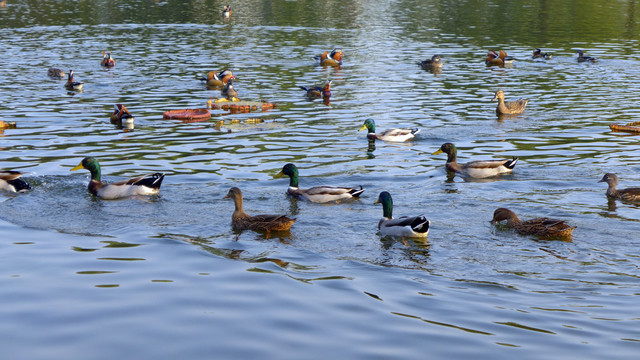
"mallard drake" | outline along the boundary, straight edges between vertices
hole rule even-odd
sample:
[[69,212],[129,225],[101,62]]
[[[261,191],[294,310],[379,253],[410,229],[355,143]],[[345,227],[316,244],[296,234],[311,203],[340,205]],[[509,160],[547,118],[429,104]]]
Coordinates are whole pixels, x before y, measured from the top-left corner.
[[598,61],[597,58],[589,56],[584,56],[584,54],[582,50],[577,50],[578,57],[577,60],[579,62],[596,62]]
[[550,54],[545,52],[543,53],[540,48],[536,48],[533,52],[532,58],[534,59],[538,59],[538,58],[546,60],[548,60],[552,59],[552,54]]
[[230,78],[226,84],[221,91],[222,96],[223,96],[228,99],[234,98],[238,96],[238,92],[234,89],[233,84],[233,78]]
[[523,113],[529,100],[520,98],[520,99],[512,101],[505,101],[505,96],[503,90],[498,90],[495,94],[494,98],[490,101],[498,100],[498,104],[495,112],[499,115],[510,115]]
[[427,59],[417,64],[420,65],[423,69],[428,70],[432,70],[441,69],[443,66],[440,55],[434,55],[430,58],[432,59]]
[[325,51],[320,56],[316,56],[313,58],[320,61],[320,65],[325,66],[340,66],[342,63],[343,54],[342,50],[338,48],[334,48],[331,52]]
[[332,80],[327,80],[323,87],[317,86],[309,87],[299,86],[301,89],[306,91],[306,96],[310,99],[316,99],[321,97],[325,99],[329,99],[331,95],[331,90]]
[[293,196],[302,197],[314,203],[325,203],[334,201],[339,202],[345,199],[357,198],[365,191],[360,185],[360,189],[345,187],[321,186],[317,186],[307,189],[302,189],[298,187],[298,169],[294,164],[288,163],[282,168],[281,172],[276,175],[277,178],[286,175],[290,177],[290,182],[287,193]]
[[636,201],[640,200],[640,188],[629,188],[617,190],[616,187],[619,181],[618,176],[612,173],[606,173],[603,177],[599,182],[605,182],[608,184],[608,188],[606,192],[606,195],[612,198],[621,200],[626,201]]
[[70,90],[74,90],[78,91],[82,90],[83,86],[83,83],[81,82],[74,81],[74,71],[70,70],[68,74],[68,80],[65,84],[65,87]]
[[92,157],[87,157],[82,160],[80,164],[70,170],[73,171],[83,169],[89,170],[91,174],[91,179],[88,185],[88,191],[94,195],[107,200],[123,198],[138,195],[154,195],[158,194],[165,174],[159,173],[132,178],[109,184],[105,183],[101,181],[101,169],[98,160]]
[[450,143],[444,143],[433,155],[439,154],[445,152],[448,156],[446,167],[447,171],[459,173],[463,175],[475,178],[483,178],[495,176],[504,173],[512,172],[518,160],[517,156],[510,160],[482,160],[472,161],[465,164],[457,164],[457,150],[454,144]]
[[430,221],[422,215],[410,217],[409,216],[405,216],[398,218],[393,218],[392,214],[393,208],[392,198],[389,192],[384,191],[379,194],[378,200],[373,203],[375,204],[382,203],[383,215],[378,224],[378,228],[382,236],[391,236],[415,238],[423,238],[428,236]]
[[367,138],[376,140],[381,140],[391,142],[405,142],[414,139],[416,134],[420,132],[420,129],[416,128],[412,129],[394,128],[388,129],[380,133],[376,134],[375,131],[375,123],[373,119],[366,119],[362,127],[358,130],[368,129]]
[[506,65],[512,64],[515,59],[512,57],[507,55],[506,51],[500,49],[499,52],[493,51],[495,50],[490,50],[487,54],[485,61],[486,66],[497,66],[502,67]]
[[115,66],[115,58],[114,60],[111,56],[111,52],[107,52],[103,51],[102,54],[103,54],[103,58],[101,62],[101,65],[105,67],[111,67]]
[[242,193],[240,189],[236,187],[232,187],[224,198],[233,198],[235,205],[235,209],[232,215],[232,224],[235,229],[240,231],[244,230],[263,231],[267,232],[267,237],[271,231],[289,231],[291,227],[296,220],[295,218],[290,218],[285,215],[258,215],[252,216],[243,211],[243,202]]
[[3,190],[11,192],[20,192],[25,191],[31,189],[30,185],[26,182],[20,178],[24,173],[17,171],[0,171],[0,190]]
[[230,18],[232,14],[232,10],[230,5],[225,5],[223,9],[222,14],[224,18]]
[[572,232],[576,227],[567,225],[564,220],[552,219],[544,217],[542,218],[536,218],[522,222],[513,211],[505,208],[499,208],[494,211],[493,218],[491,222],[493,224],[499,223],[500,221],[507,220],[506,226],[515,229],[518,233],[526,235],[536,235],[542,237],[570,237]]
[[125,106],[121,104],[117,104],[113,106],[115,109],[110,118],[111,122],[126,126],[127,127],[132,127],[134,122],[134,118]]
[[53,78],[60,79],[61,79],[68,75],[61,69],[60,69],[52,67],[48,70],[48,76]]

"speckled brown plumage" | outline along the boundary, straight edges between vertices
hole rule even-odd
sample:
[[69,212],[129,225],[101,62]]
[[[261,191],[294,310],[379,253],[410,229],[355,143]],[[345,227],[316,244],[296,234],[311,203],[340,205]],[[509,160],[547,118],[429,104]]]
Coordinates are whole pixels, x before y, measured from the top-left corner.
[[526,235],[535,235],[546,238],[558,237],[559,238],[566,238],[570,237],[572,232],[576,227],[567,225],[564,220],[552,219],[544,217],[524,221],[520,220],[514,212],[505,208],[498,208],[494,213],[492,223],[497,223],[504,220],[507,220],[506,226],[512,228],[518,233]]
[[235,210],[232,215],[232,225],[237,230],[242,230],[265,231],[268,233],[271,231],[288,231],[296,220],[283,215],[258,215],[252,216],[243,211],[243,202],[242,193],[240,189],[236,187],[232,187],[224,198],[233,198],[235,205]]

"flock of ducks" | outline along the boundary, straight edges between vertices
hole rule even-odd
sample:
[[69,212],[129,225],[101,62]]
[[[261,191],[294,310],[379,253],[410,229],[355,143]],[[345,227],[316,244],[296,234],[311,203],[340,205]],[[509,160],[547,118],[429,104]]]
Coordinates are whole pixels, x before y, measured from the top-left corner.
[[[158,194],[165,174],[159,173],[127,179],[112,183],[101,182],[101,169],[98,160],[92,157],[86,157],[70,171],[85,169],[92,175],[88,185],[88,192],[99,198],[107,200]],[[309,188],[300,188],[298,167],[288,162],[275,177],[289,176],[289,184],[286,194],[316,203],[339,203],[346,200],[357,198],[366,190],[361,187],[316,186]],[[390,192],[382,191],[375,202],[382,205],[383,215],[378,224],[380,235],[407,238],[424,238],[428,236],[430,221],[422,215],[393,218],[393,202]],[[486,178],[512,172],[519,158],[493,160],[477,160],[462,164],[457,163],[457,149],[453,143],[444,143],[434,154],[447,153],[446,169],[448,173],[473,178]],[[569,237],[576,227],[567,225],[563,220],[540,218],[523,221],[511,210],[499,207],[493,214],[492,223],[506,222],[506,226],[521,234],[535,235],[546,238]],[[244,211],[242,192],[238,187],[232,187],[225,197],[234,200],[235,209],[232,215],[232,225],[237,230],[250,230],[269,233],[273,231],[289,231],[296,220],[285,215],[249,215]],[[395,128],[376,133],[375,120],[367,119],[359,130],[367,130],[367,137],[370,141],[401,142],[411,141],[421,129],[405,129]],[[211,72],[203,79],[208,87],[221,88],[221,95],[228,99],[236,99],[238,93],[233,87],[234,75],[229,69]],[[600,181],[608,184],[606,195],[611,198],[626,201],[640,201],[640,188],[617,189],[618,177],[609,172]],[[529,100],[523,99],[506,102],[503,90],[498,90],[491,101],[499,101],[495,112],[499,115],[511,115],[523,113]],[[0,171],[0,190],[19,192],[30,190],[30,185],[21,178],[22,172],[14,171]],[[344,54],[341,49],[337,48],[314,57],[322,66],[341,66]],[[62,69],[50,68],[47,73],[50,77],[62,79],[67,75],[66,89],[79,91],[83,88],[83,83],[75,81],[73,69],[66,74]],[[322,98],[327,102],[331,95],[331,80],[327,80],[324,86],[301,87],[310,99]],[[514,61],[504,50],[496,51],[492,50],[487,53],[485,61],[486,66],[504,66]],[[437,72],[442,69],[443,63],[440,55],[435,55],[417,64],[424,69]],[[134,119],[124,105],[116,104],[112,119]],[[116,63],[110,52],[103,52],[102,67],[113,67]],[[535,48],[532,58],[548,60],[553,56]],[[578,62],[596,62],[596,58],[585,56],[582,50],[577,50]],[[223,18],[231,18],[231,6],[227,5],[223,10]]]

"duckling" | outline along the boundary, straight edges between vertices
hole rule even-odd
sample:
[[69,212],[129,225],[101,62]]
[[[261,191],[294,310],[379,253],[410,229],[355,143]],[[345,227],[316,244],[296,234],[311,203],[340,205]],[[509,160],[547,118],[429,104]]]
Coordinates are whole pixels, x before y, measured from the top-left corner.
[[103,51],[102,54],[103,54],[103,58],[101,62],[101,65],[105,67],[111,67],[115,66],[115,58],[114,60],[111,56],[111,52],[107,52]]
[[549,53],[543,53],[540,48],[536,48],[533,52],[532,58],[535,59],[540,58],[545,60],[549,60],[552,59],[552,55]]
[[302,197],[314,203],[325,203],[334,201],[339,202],[345,199],[357,198],[364,192],[363,188],[358,189],[347,187],[318,186],[307,189],[302,189],[298,187],[298,169],[294,164],[288,163],[281,169],[283,170],[274,177],[281,177],[285,175],[290,176],[290,183],[287,192],[290,195],[298,197]]
[[83,87],[83,83],[81,82],[74,81],[74,71],[70,70],[68,74],[68,80],[65,84],[65,87],[70,90],[81,91]]
[[232,13],[232,10],[230,5],[225,5],[222,12],[223,17],[227,19],[231,17]]
[[234,201],[235,209],[232,215],[232,224],[235,229],[240,231],[245,230],[262,231],[267,232],[267,238],[271,231],[289,231],[291,227],[296,220],[295,218],[290,218],[285,215],[258,215],[252,216],[243,211],[243,202],[242,193],[240,189],[236,187],[232,187],[224,198],[232,198]]
[[60,79],[61,79],[68,75],[61,69],[60,69],[52,67],[48,70],[48,76],[53,78]]
[[327,80],[323,87],[317,86],[310,87],[308,88],[303,86],[299,86],[301,89],[306,91],[306,96],[310,99],[316,99],[321,97],[325,99],[329,99],[331,95],[331,90],[332,80]]
[[331,52],[325,51],[320,56],[316,56],[313,58],[320,61],[320,65],[325,66],[339,66],[342,64],[343,52],[340,48],[334,48]]
[[228,81],[221,91],[222,96],[223,96],[228,99],[234,98],[238,96],[238,92],[233,88],[233,77],[228,80]]
[[17,171],[8,171],[0,171],[0,190],[3,190],[11,192],[23,192],[27,190],[31,189],[30,185],[26,182],[20,178],[24,173]]
[[92,157],[85,157],[80,164],[70,170],[73,171],[84,169],[89,170],[91,174],[91,179],[88,185],[88,191],[92,194],[100,198],[108,200],[123,198],[139,195],[154,195],[158,194],[161,185],[164,178],[165,174],[161,173],[157,173],[150,175],[136,177],[109,184],[105,183],[101,181],[101,169],[98,160]]
[[505,65],[509,65],[513,63],[515,59],[512,57],[507,55],[506,51],[500,49],[499,52],[493,51],[495,50],[490,50],[487,54],[485,61],[486,66],[495,66],[504,67]]
[[579,63],[582,62],[592,62],[594,63],[598,61],[597,58],[589,56],[584,56],[584,54],[582,50],[577,50],[578,57],[577,60]]
[[114,105],[115,109],[110,118],[111,122],[114,123],[120,124],[120,126],[124,126],[128,128],[133,128],[134,118],[125,106],[121,104]]
[[439,154],[445,152],[448,156],[446,167],[447,171],[457,173],[474,178],[483,178],[495,176],[504,173],[508,173],[512,172],[519,158],[515,157],[511,160],[478,160],[469,162],[465,164],[457,164],[457,150],[454,144],[450,143],[444,143],[433,155]]
[[497,115],[513,115],[523,113],[529,100],[520,98],[520,99],[512,101],[504,101],[505,96],[503,90],[498,90],[495,94],[494,98],[490,101],[498,100],[498,104],[496,110]]
[[617,190],[616,187],[619,180],[616,174],[610,173],[606,173],[603,177],[599,182],[605,182],[608,184],[608,188],[606,192],[606,195],[612,198],[631,202],[640,200],[640,188],[629,188]]
[[388,192],[384,191],[379,194],[378,200],[373,203],[376,204],[381,203],[383,208],[383,215],[378,224],[378,228],[382,237],[391,236],[415,238],[424,238],[428,236],[430,221],[426,219],[423,215],[408,217],[410,216],[405,216],[398,218],[393,218],[392,214],[393,208],[393,204],[391,196]]
[[417,64],[420,65],[423,69],[428,70],[434,70],[441,69],[443,66],[440,55],[433,55],[431,59],[427,59]]
[[420,129],[416,128],[410,129],[396,128],[388,129],[380,133],[376,134],[375,131],[375,123],[373,119],[366,119],[363,126],[358,130],[368,130],[367,137],[368,139],[381,140],[391,142],[404,142],[412,140],[415,138],[416,134],[420,132]]
[[566,238],[570,237],[572,232],[576,227],[567,225],[564,220],[550,219],[545,217],[543,218],[536,218],[522,222],[513,211],[505,208],[498,208],[494,213],[491,223],[494,224],[501,222],[499,221],[507,220],[506,226],[512,228],[517,232],[524,235],[535,235],[546,238],[557,237],[562,238]]

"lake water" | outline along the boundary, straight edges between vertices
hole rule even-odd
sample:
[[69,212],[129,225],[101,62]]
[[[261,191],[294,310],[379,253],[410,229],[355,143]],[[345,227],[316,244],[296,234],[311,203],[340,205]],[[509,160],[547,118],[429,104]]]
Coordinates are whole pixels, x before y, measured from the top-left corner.
[[[637,358],[640,351],[640,316],[636,307],[640,293],[640,208],[633,204],[608,201],[600,179],[605,172],[617,173],[623,187],[640,186],[640,137],[611,131],[608,124],[640,120],[640,27],[635,1],[552,2],[520,1],[458,2],[414,1],[234,1],[231,21],[221,19],[221,1],[26,2],[11,0],[0,11],[0,120],[17,122],[17,129],[6,129],[0,138],[0,168],[24,171],[34,190],[23,194],[0,193],[0,343],[4,359],[134,358],[149,359],[270,358],[274,359],[575,358]],[[272,111],[229,115],[215,110],[213,119],[195,124],[161,118],[165,110],[202,107],[220,91],[207,89],[195,76],[225,68],[233,70],[241,99],[276,101],[280,106]],[[157,171],[167,174],[158,197],[100,201],[87,193],[88,171],[69,172],[85,155],[99,158],[105,182]],[[267,237],[253,232],[234,233],[229,222],[234,204],[223,197],[232,185],[243,189],[247,213],[287,213],[298,218],[289,235]],[[577,226],[571,241],[545,241],[489,225],[497,207],[509,207],[523,218],[552,215]],[[446,177],[444,155],[432,155],[445,141],[457,144],[460,160],[519,156],[514,174],[478,181]],[[396,216],[425,214],[433,223],[427,242],[381,239],[375,228],[383,210],[373,203],[381,190],[392,193]],[[299,166],[301,186],[338,185],[366,187],[360,200],[324,206],[286,197],[287,179],[274,177],[288,161]],[[377,143],[372,149],[359,128],[367,117],[375,119],[378,128],[420,127],[419,139],[408,144]],[[530,98],[525,115],[498,119],[491,99],[497,89],[504,89],[507,99]],[[85,91],[71,92],[45,74],[50,66],[74,70]],[[298,86],[318,85],[333,79],[331,104],[307,100]],[[114,104],[124,103],[136,118],[133,131],[110,124],[109,117]],[[517,59],[512,68],[486,67],[483,62],[488,49],[504,49]],[[320,68],[311,57],[336,47],[345,50],[342,68]],[[442,73],[425,72],[415,63],[439,53],[445,63]],[[105,71],[99,64],[103,50],[111,50],[117,67]],[[536,46],[555,55],[551,61],[531,61],[531,52]],[[595,64],[577,64],[576,49],[601,60]],[[247,118],[261,118],[264,123],[246,124]]]

